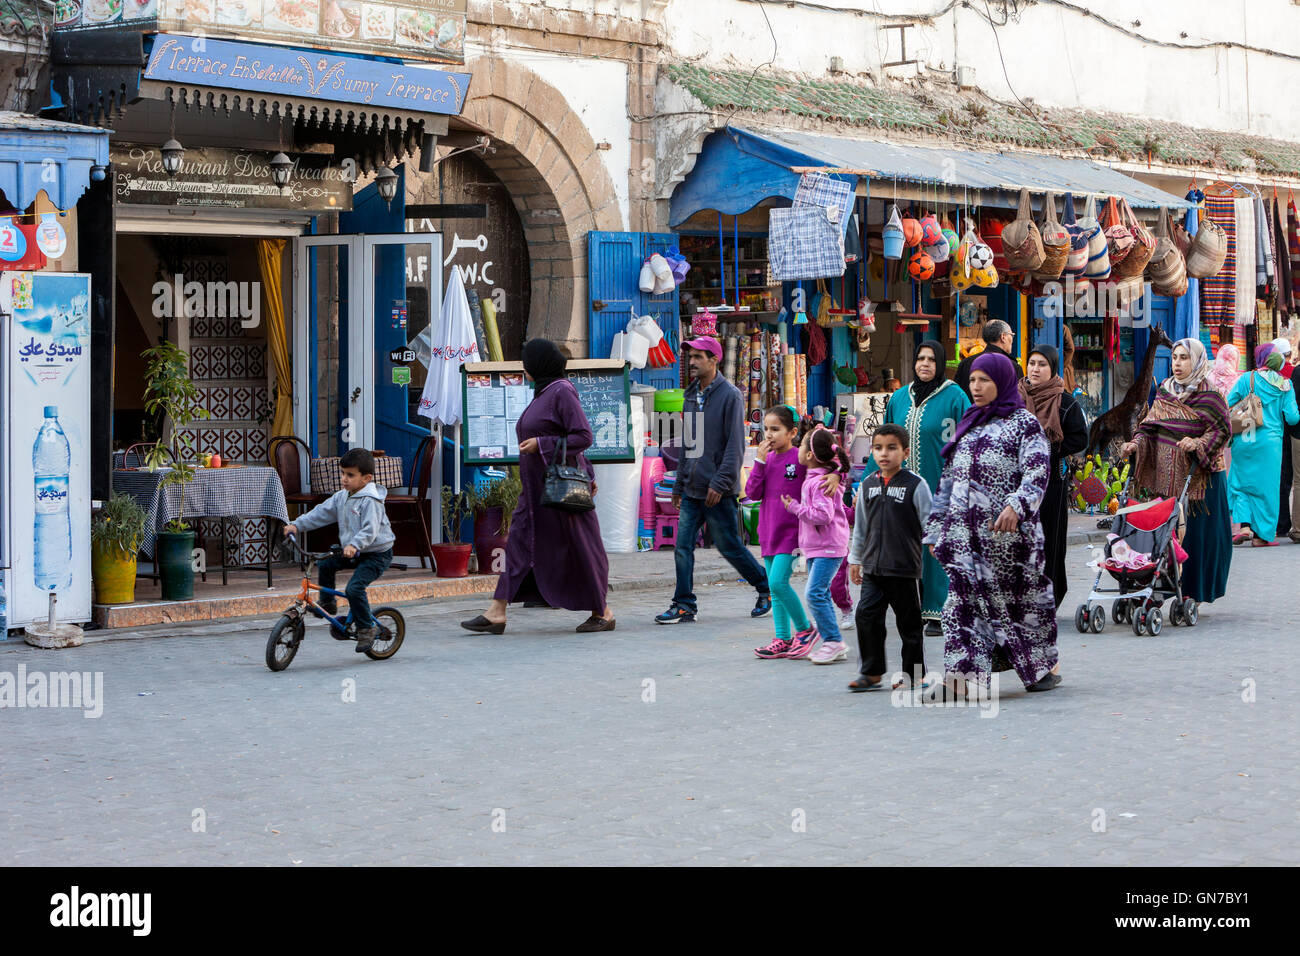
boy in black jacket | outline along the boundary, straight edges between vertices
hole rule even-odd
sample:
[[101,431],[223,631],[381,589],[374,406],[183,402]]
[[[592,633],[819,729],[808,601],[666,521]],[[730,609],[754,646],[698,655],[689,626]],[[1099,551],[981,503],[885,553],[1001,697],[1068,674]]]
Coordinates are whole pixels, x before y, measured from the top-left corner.
[[888,606],[893,608],[903,645],[903,671],[913,687],[920,687],[925,673],[920,593],[923,529],[931,509],[931,494],[925,479],[901,466],[908,453],[908,431],[898,424],[884,424],[874,431],[871,451],[879,470],[862,481],[858,496],[853,534],[848,559],[850,580],[862,588],[856,614],[861,660],[859,677],[849,684],[850,691],[859,692],[880,688],[885,670],[885,617]]

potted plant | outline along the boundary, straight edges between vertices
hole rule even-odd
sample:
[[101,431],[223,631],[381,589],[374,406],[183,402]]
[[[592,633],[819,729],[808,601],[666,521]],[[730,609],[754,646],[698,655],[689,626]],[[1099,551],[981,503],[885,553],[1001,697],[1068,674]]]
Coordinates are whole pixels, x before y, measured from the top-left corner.
[[465,489],[458,493],[444,485],[441,491],[442,521],[445,543],[433,545],[437,576],[446,578],[467,576],[469,558],[473,546],[460,542],[461,528],[464,521],[473,511],[478,500],[472,489]]
[[522,487],[521,482],[517,475],[512,474],[505,478],[493,482],[481,496],[480,507],[476,512],[474,540],[474,548],[478,561],[478,568],[481,573],[499,573],[504,570],[504,556],[510,526]]
[[146,529],[147,514],[131,496],[114,492],[109,501],[93,516],[91,525],[92,567],[95,604],[123,604],[133,602],[137,569],[137,554]]
[[175,484],[181,486],[180,505],[177,516],[156,537],[155,556],[160,573],[163,599],[184,600],[193,597],[193,555],[196,534],[184,520],[184,486],[194,479],[195,470],[192,462],[193,442],[187,429],[194,421],[210,418],[209,412],[201,406],[202,394],[188,374],[188,354],[173,343],[164,342],[142,353],[147,362],[145,378],[145,412],[152,415],[162,414],[170,424],[170,443],[160,437],[149,457],[150,464],[157,464],[165,455],[164,448],[169,448],[174,459],[171,470],[162,479],[163,486]]

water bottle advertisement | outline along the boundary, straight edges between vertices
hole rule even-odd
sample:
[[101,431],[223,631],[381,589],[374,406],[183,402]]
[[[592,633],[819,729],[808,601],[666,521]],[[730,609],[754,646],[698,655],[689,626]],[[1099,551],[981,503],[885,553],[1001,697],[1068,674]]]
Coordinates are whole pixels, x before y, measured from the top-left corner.
[[10,564],[5,579],[9,627],[19,627],[47,617],[50,592],[58,593],[58,618],[69,623],[91,619],[90,526],[90,488],[88,458],[89,399],[90,277],[81,273],[0,273],[0,308],[9,324],[6,379],[7,448],[9,488],[3,489]]

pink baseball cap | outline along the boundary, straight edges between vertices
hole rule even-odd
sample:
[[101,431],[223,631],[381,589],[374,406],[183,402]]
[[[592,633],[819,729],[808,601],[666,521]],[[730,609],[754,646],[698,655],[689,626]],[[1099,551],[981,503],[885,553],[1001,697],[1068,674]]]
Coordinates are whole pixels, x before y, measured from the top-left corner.
[[685,345],[691,348],[711,353],[719,362],[722,358],[722,348],[719,342],[714,338],[706,336],[701,336],[695,339],[687,341]]

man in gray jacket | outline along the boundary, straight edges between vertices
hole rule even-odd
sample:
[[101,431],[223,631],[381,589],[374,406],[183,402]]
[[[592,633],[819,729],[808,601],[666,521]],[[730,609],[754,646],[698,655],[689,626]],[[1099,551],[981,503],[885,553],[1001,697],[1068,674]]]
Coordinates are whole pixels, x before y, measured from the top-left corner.
[[745,445],[744,402],[738,389],[717,372],[723,349],[715,338],[705,336],[686,342],[693,379],[684,394],[684,445],[674,486],[673,503],[680,509],[675,548],[676,588],[671,608],[654,619],[659,625],[696,621],[697,601],[693,589],[694,550],[701,527],[706,521],[717,549],[758,592],[758,600],[750,616],[759,617],[771,610],[770,590],[764,568],[740,540],[738,498],[741,488],[740,475]]
[[[376,630],[367,595],[367,587],[389,567],[392,561],[395,537],[385,511],[386,488],[374,483],[374,457],[367,449],[351,449],[340,458],[343,489],[283,529],[287,536],[337,523],[344,555],[327,557],[318,563],[319,585],[334,590],[337,570],[342,567],[355,569],[345,590],[357,629],[357,653],[371,649]],[[322,595],[318,605],[332,615],[337,615],[337,603],[333,595]]]

